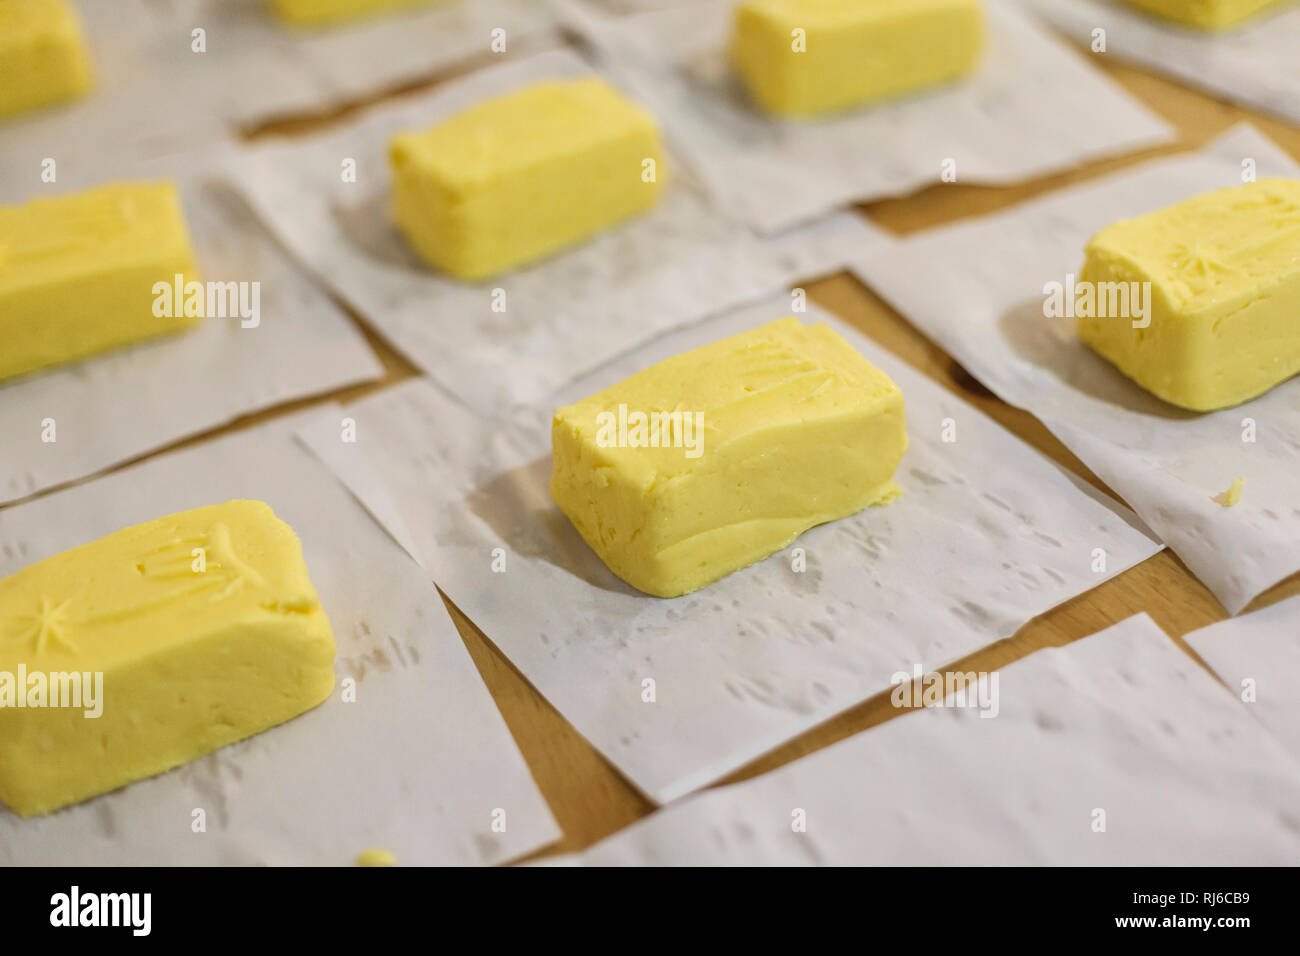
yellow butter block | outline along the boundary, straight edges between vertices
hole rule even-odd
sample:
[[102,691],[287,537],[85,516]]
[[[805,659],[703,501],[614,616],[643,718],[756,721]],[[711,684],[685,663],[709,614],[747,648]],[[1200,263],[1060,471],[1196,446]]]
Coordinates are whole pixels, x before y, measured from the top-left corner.
[[184,303],[161,303],[155,287],[160,282],[172,287],[178,274],[187,282],[198,278],[182,208],[172,183],[115,183],[72,195],[36,200],[19,206],[0,207],[0,361],[0,380],[194,325],[199,318],[185,315]]
[[271,0],[274,11],[283,21],[300,26],[321,26],[393,11],[404,8],[426,5],[441,0]]
[[1081,316],[1077,322],[1078,337],[1143,387],[1171,404],[1198,411],[1224,408],[1252,399],[1300,371],[1300,180],[1270,179],[1198,196],[1171,207],[1107,227],[1089,241],[1079,282],[1097,290],[1096,300],[1112,299],[1105,289],[1132,290],[1131,302],[1140,300],[1144,283],[1150,283],[1149,314],[1114,315],[1109,308],[1092,310],[1110,315]]
[[737,72],[755,100],[769,112],[794,117],[839,111],[912,92],[959,78],[973,71],[983,44],[984,26],[980,0],[745,0],[736,7],[730,56]]
[[1129,5],[1177,23],[1208,30],[1220,30],[1232,27],[1270,7],[1274,7],[1290,0],[1122,0]]
[[891,479],[907,447],[903,397],[892,381],[825,324],[806,326],[789,317],[667,360],[554,414],[552,497],[592,548],[616,575],[641,591],[665,598],[691,592],[785,547],[807,529],[893,499],[899,492]]
[[80,19],[67,0],[0,0],[0,118],[76,98],[86,93],[92,85],[91,69]]
[[542,258],[653,207],[666,178],[659,131],[651,116],[601,79],[582,79],[541,83],[473,107],[425,132],[399,134],[391,145],[394,214],[398,225],[422,257],[433,266],[461,279],[479,279]]
[[[128,528],[30,566],[0,582],[0,800],[23,817],[45,813],[165,771],[291,719],[325,700],[334,686],[334,641],[293,531],[258,501],[234,501],[172,515]],[[83,692],[101,674],[100,716],[91,717],[87,706],[49,706],[72,698],[55,692],[59,675],[79,675]],[[33,674],[46,678],[50,691],[44,705],[33,705]],[[15,701],[15,678],[24,673],[26,678],[21,705]]]

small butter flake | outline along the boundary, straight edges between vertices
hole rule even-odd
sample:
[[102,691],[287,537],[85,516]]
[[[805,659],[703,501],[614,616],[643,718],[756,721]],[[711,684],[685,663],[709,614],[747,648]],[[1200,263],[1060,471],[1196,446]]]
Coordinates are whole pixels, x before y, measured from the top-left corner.
[[1212,500],[1224,507],[1231,507],[1235,505],[1240,501],[1245,480],[1243,476],[1239,476],[1232,483],[1228,490],[1218,495],[1213,496]]
[[356,864],[361,867],[393,867],[396,863],[396,858],[392,851],[384,849],[369,849],[359,854],[356,859]]

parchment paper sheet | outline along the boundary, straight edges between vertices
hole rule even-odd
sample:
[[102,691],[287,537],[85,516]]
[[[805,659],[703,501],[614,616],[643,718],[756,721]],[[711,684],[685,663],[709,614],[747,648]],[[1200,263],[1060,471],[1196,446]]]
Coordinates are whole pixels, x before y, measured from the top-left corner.
[[[184,207],[204,281],[261,282],[260,326],[243,328],[240,318],[211,317],[181,333],[0,383],[0,503],[97,472],[258,409],[380,377],[383,369],[352,322],[278,245],[237,193],[194,174],[181,180]],[[59,191],[97,184],[60,179]],[[54,420],[56,442],[46,442],[45,420]]]
[[[73,0],[82,13],[95,73],[95,89],[79,101],[0,121],[0,183],[36,178],[43,158],[56,158],[61,172],[84,177],[160,155],[199,150],[230,135],[235,128],[286,115],[317,112],[485,57],[512,59],[539,47],[559,42],[543,0],[460,0],[322,30],[297,30],[275,21],[263,0]],[[490,30],[498,26],[507,30],[507,53],[489,54]],[[196,53],[194,30],[203,29],[206,49]]]
[[1026,7],[1063,31],[1072,40],[1091,50],[1094,29],[1106,29],[1107,54],[1167,73],[1180,81],[1246,105],[1256,107],[1300,125],[1300,8],[1293,4],[1265,14],[1230,32],[1211,32],[1181,27],[1118,3],[1089,0],[1019,0]]
[[[210,47],[207,56],[189,61],[196,71],[195,86],[215,95],[214,110],[246,126],[285,113],[316,112],[483,58],[508,59],[533,48],[560,43],[545,0],[448,0],[321,28],[297,28],[283,23],[271,12],[269,0],[161,0],[161,29],[185,44],[195,26],[206,29]],[[493,29],[506,30],[506,51],[500,55],[490,50]]]
[[[1026,621],[1159,551],[1127,511],[1075,480],[1011,434],[842,324],[836,326],[871,359],[892,375],[906,397],[911,446],[896,476],[905,493],[901,501],[810,531],[795,543],[806,553],[806,571],[796,573],[790,549],[685,597],[665,601],[638,593],[611,575],[548,497],[550,416],[557,405],[594,392],[655,361],[790,314],[788,297],[736,312],[664,338],[586,378],[509,424],[490,423],[465,411],[426,381],[412,381],[345,410],[356,421],[357,443],[342,444],[335,421],[314,422],[303,437],[377,515],[399,509],[405,520],[395,537],[410,536],[438,584],[585,736],[653,800],[664,802],[698,788],[844,709],[888,688],[896,670],[943,664],[1014,633]],[[1105,569],[1093,570],[1095,548],[1106,551]],[[642,700],[647,679],[655,683],[655,703]],[[956,429],[953,443],[941,440],[947,423]],[[831,319],[811,307],[805,321]],[[494,559],[505,561],[505,573],[493,572]]]
[[1020,11],[998,0],[986,0],[989,39],[977,74],[951,87],[825,120],[795,122],[772,119],[757,111],[727,65],[725,51],[730,31],[732,0],[710,0],[638,15],[610,17],[575,0],[556,0],[558,10],[605,54],[603,63],[661,116],[672,141],[702,177],[723,210],[765,232],[786,228],[847,204],[901,195],[940,182],[944,160],[955,159],[958,182],[1010,184],[1169,140],[1174,132],[1163,122]]
[[[1300,770],[1271,736],[1257,726],[1216,682],[1173,644],[1145,614],[1062,648],[1040,651],[999,671],[999,713],[989,720],[972,708],[931,708],[905,715],[758,778],[701,794],[669,807],[566,861],[597,865],[1295,865],[1300,862]],[[792,831],[795,810],[806,814],[806,833]],[[1093,830],[1096,811],[1104,811],[1105,832]]]
[[1300,761],[1300,698],[1295,689],[1300,680],[1300,598],[1293,598],[1257,611],[1192,632],[1183,638],[1219,676],[1232,692],[1240,697],[1248,692],[1255,698],[1243,704]]
[[[427,575],[420,571],[291,434],[303,418],[296,416],[137,465],[106,478],[0,512],[0,576],[123,527],[176,511],[243,497],[265,500],[301,537],[310,574],[332,623],[338,650],[336,675],[356,679],[356,703],[343,703],[340,686],[325,704],[291,722],[163,775],[48,816],[24,821],[0,807],[0,863],[92,865],[349,865],[360,851],[377,847],[392,849],[401,864],[467,864],[503,862],[553,841],[560,833]],[[206,810],[207,833],[190,831],[195,808]],[[493,811],[505,811],[506,832],[492,830]],[[109,682],[104,706],[114,706]]]
[[[1102,227],[1216,188],[1241,184],[1244,159],[1254,160],[1259,175],[1297,176],[1297,165],[1250,127],[1238,127],[1200,152],[1160,160],[985,217],[911,237],[861,261],[853,270],[914,324],[954,355],[972,374],[1007,401],[1033,412],[1082,460],[1133,507],[1233,614],[1241,610],[1255,595],[1300,568],[1300,381],[1286,382],[1251,403],[1210,414],[1183,412],[1146,392],[1076,340],[1072,320],[1043,318],[1043,285],[1079,273],[1086,241]],[[1237,506],[1225,509],[1213,500],[1240,475],[1246,479],[1243,497]],[[1248,418],[1256,423],[1256,442],[1246,442]]]
[[[849,245],[884,243],[884,235],[857,217],[846,216],[764,242],[718,214],[682,169],[674,169],[659,205],[645,216],[612,228],[590,242],[529,267],[478,283],[465,283],[440,275],[418,259],[392,221],[387,146],[396,132],[427,127],[477,102],[544,79],[591,74],[591,68],[572,51],[549,51],[520,62],[487,69],[426,95],[383,108],[325,136],[247,151],[245,161],[230,167],[230,180],[246,192],[287,245],[410,359],[475,410],[494,412],[540,400],[581,373],[664,331],[775,292],[799,276],[841,268]],[[342,182],[341,162],[356,159],[357,182]],[[505,311],[499,310],[495,289],[504,290]]]

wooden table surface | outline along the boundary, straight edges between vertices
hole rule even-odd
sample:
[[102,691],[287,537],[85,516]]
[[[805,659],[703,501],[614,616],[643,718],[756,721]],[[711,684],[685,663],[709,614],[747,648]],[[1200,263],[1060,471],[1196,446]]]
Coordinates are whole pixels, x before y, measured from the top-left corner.
[[[564,834],[562,842],[535,856],[578,850],[637,820],[655,809],[525,679],[482,631],[448,601],[449,611]],[[1082,167],[1071,172],[1001,189],[942,183],[910,197],[861,206],[862,213],[888,232],[901,235],[1001,209],[1070,184],[1092,179],[1152,157],[1197,148],[1232,125],[1248,119],[1300,162],[1300,129],[1186,88],[1174,81],[1080,49],[1077,54],[1093,60],[1118,83],[1173,125],[1181,136],[1176,144]],[[1030,622],[1013,636],[956,662],[953,671],[992,671],[1041,648],[1067,644],[1144,610],[1194,658],[1180,636],[1228,616],[1213,595],[1167,550]],[[842,273],[801,282],[816,303],[850,322],[893,353],[978,408],[1047,455],[1103,489],[1109,490],[1032,416],[995,398],[950,357],[852,276]],[[884,691],[729,775],[721,783],[734,782],[761,774],[898,715]],[[228,426],[159,450],[156,454],[191,445],[330,400],[349,403],[419,373],[341,302],[363,331],[387,372],[382,381],[280,406],[245,417]],[[372,103],[434,86],[448,78],[444,76],[320,117],[271,124],[246,135],[249,140],[317,131]],[[1300,592],[1300,574],[1270,589],[1246,610],[1254,610]]]

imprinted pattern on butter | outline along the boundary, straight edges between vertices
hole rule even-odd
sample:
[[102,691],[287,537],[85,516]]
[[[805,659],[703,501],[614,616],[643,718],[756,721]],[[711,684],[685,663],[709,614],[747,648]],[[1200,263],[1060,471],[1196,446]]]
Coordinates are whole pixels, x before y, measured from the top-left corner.
[[[27,646],[37,655],[56,648],[78,655],[81,649],[68,635],[78,628],[116,622],[217,589],[207,597],[208,603],[218,603],[246,587],[265,587],[265,580],[259,572],[240,558],[236,552],[229,527],[218,521],[207,533],[187,538],[178,538],[145,553],[134,562],[136,574],[151,581],[164,582],[192,579],[192,583],[170,588],[148,599],[135,601],[94,614],[73,618],[68,613],[68,605],[76,598],[76,594],[59,602],[42,594],[40,611],[16,617],[14,626],[3,631],[13,643]],[[194,570],[196,548],[203,552],[202,570]]]

